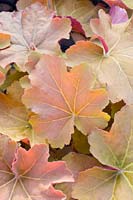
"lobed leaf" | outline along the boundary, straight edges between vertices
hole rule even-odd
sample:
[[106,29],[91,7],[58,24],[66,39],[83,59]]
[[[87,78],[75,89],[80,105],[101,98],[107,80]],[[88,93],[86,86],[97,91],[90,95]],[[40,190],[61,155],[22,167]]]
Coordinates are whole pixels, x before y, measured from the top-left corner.
[[72,182],[73,180],[72,176],[70,172],[67,168],[64,162],[61,161],[57,162],[53,162],[49,163],[47,160],[49,155],[47,145],[36,145],[28,151],[20,147],[18,148],[15,142],[11,140],[8,137],[0,135],[0,176],[1,177],[0,182],[0,191],[2,200],[12,199],[14,200],[18,198],[22,200],[28,199],[41,200],[45,199],[47,200],[51,199],[52,200],[65,200],[65,195],[60,191],[58,191],[53,188],[53,184],[63,182]]
[[99,19],[91,19],[91,26],[93,31],[96,35],[96,38],[100,39],[102,44],[97,43],[97,44],[91,41],[80,41],[68,49],[66,53],[67,55],[67,63],[70,67],[78,64],[87,62],[90,63],[100,82],[106,85],[109,92],[109,97],[113,103],[123,99],[127,104],[133,104],[133,72],[132,68],[133,56],[133,46],[132,39],[133,33],[132,29],[133,25],[133,18],[125,24],[125,23],[120,24],[116,25],[111,24],[111,18],[103,10],[99,10]]
[[69,19],[65,18],[61,18],[57,17],[53,18],[54,14],[52,11],[46,9],[42,4],[36,3],[37,4],[33,4],[25,9],[25,10],[13,13],[8,12],[10,13],[4,12],[0,13],[0,31],[2,32],[3,31],[9,33],[11,36],[11,46],[2,51],[1,52],[0,57],[1,61],[1,65],[3,68],[9,64],[13,62],[17,62],[16,63],[20,68],[20,70],[25,71],[27,70],[25,66],[26,63],[30,54],[31,53],[35,51],[42,53],[57,54],[61,53],[60,52],[58,41],[63,38],[69,38],[69,33],[71,30],[71,23]]
[[67,1],[63,0],[55,0],[55,4],[56,10],[58,15],[65,16],[70,16],[74,18],[81,23],[82,27],[85,32],[85,34],[88,38],[89,37],[92,35],[92,31],[91,31],[89,23],[91,18],[93,18],[97,16],[97,12],[100,8],[100,6],[94,6],[90,0],[71,0]]
[[88,200],[94,199],[107,200],[123,200],[127,199],[131,200],[133,195],[133,184],[132,180],[133,168],[133,153],[132,155],[133,147],[133,125],[132,121],[133,117],[133,106],[124,106],[115,116],[114,124],[109,132],[101,130],[96,130],[89,136],[90,150],[93,155],[106,167],[103,168],[95,167],[91,169],[81,172],[74,187],[73,196],[74,198]]
[[63,147],[65,144],[69,144],[71,137],[71,135],[74,131],[74,125],[85,134],[89,134],[94,127],[104,128],[107,124],[109,117],[106,113],[102,112],[102,110],[108,102],[108,95],[105,89],[102,88],[98,89],[93,89],[95,84],[95,78],[89,69],[88,65],[81,65],[76,67],[71,70],[71,72],[67,72],[65,64],[63,60],[55,56],[43,55],[36,65],[34,70],[32,70],[29,76],[31,83],[31,88],[26,89],[23,97],[23,101],[25,105],[38,115],[32,116],[30,121],[36,133],[43,139],[47,139],[50,144],[54,147]]
[[23,93],[23,91],[20,86],[18,82],[14,82],[8,90],[8,94],[0,93],[0,132],[3,134],[7,135],[17,141],[29,136],[29,138],[31,134],[31,130],[29,122],[29,115],[28,111],[21,101],[21,97]]
[[[100,163],[94,158],[90,156],[88,156],[81,154],[72,152],[68,154],[62,159],[67,163],[67,165],[72,172],[74,176],[75,181],[76,179],[77,178],[79,173],[82,171],[87,170],[85,169],[91,168],[95,166],[100,166]],[[62,190],[67,196],[67,200],[73,200],[72,196],[71,192],[72,194],[72,188],[74,184],[75,183],[61,183],[56,186],[56,188]]]

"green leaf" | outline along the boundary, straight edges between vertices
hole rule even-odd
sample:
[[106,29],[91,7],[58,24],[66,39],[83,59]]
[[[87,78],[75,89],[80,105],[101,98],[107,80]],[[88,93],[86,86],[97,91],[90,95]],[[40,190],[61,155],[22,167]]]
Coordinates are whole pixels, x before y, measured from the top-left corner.
[[109,132],[104,131],[99,129],[95,130],[89,137],[90,149],[91,153],[106,167],[95,167],[91,169],[81,172],[75,184],[73,192],[73,198],[81,200],[93,200],[91,199],[102,200],[132,200],[133,194],[133,135],[133,106],[124,106],[121,111],[118,112],[115,116],[114,124]]
[[88,143],[87,136],[84,135],[79,131],[75,128],[75,131],[73,135],[72,136],[72,140],[74,149],[78,152],[84,154],[89,154],[90,153],[89,149],[90,147]]

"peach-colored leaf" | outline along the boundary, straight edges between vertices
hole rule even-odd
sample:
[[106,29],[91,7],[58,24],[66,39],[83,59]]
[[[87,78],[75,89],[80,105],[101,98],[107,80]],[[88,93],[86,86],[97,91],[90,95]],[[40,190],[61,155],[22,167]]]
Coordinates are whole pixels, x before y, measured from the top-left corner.
[[74,187],[73,197],[80,200],[84,199],[85,200],[98,199],[103,200],[107,199],[112,200],[126,200],[124,199],[132,200],[133,192],[133,162],[133,153],[132,155],[133,149],[133,106],[124,106],[115,116],[114,124],[109,132],[101,130],[95,130],[89,137],[89,142],[91,147],[90,150],[93,155],[103,164],[107,167],[101,168],[97,168],[97,167],[81,172]]
[[0,30],[4,32],[9,33],[11,36],[11,46],[2,51],[0,55],[1,65],[3,67],[15,61],[17,65],[19,65],[20,69],[25,71],[26,70],[24,66],[27,61],[28,57],[29,54],[34,51],[41,52],[39,53],[59,54],[60,52],[58,41],[63,38],[69,38],[69,33],[71,30],[71,23],[69,19],[63,18],[59,18],[57,17],[53,18],[54,14],[53,12],[46,9],[42,4],[36,3],[37,4],[33,4],[22,11],[11,13],[4,12],[0,13]]
[[[109,170],[102,168],[98,167],[94,167],[94,168],[86,170],[82,172],[80,172],[75,184],[73,188],[72,196],[74,199],[83,200],[93,200],[91,199],[100,200],[115,200],[113,190],[114,188],[114,193],[117,186],[118,185],[115,185],[116,175],[117,172],[114,170]],[[117,200],[125,200],[125,198],[117,198]],[[126,196],[129,197],[128,191],[124,193],[128,195]],[[119,183],[118,187],[120,187],[122,191],[121,185]],[[121,190],[120,192],[119,190],[119,194],[123,194]],[[132,199],[130,198],[126,198],[130,200]]]
[[0,50],[1,50],[10,46],[10,42],[11,36],[8,34],[0,33]]
[[[90,156],[85,155],[77,153],[72,152],[68,154],[63,158],[63,161],[66,161],[67,165],[72,172],[74,176],[75,181],[77,177],[79,173],[79,172],[83,171],[89,168],[91,168],[95,166],[100,166],[100,163],[94,158]],[[72,189],[73,185],[73,183],[61,183],[56,186],[56,188],[62,190],[67,196],[67,200],[73,200],[73,198],[71,196]]]
[[25,105],[38,115],[33,116],[30,121],[35,131],[39,135],[44,139],[47,139],[50,144],[54,147],[63,147],[65,144],[69,144],[71,138],[71,134],[74,132],[74,125],[85,134],[89,134],[91,130],[95,127],[102,128],[106,126],[109,119],[109,116],[101,110],[107,105],[108,101],[108,95],[105,89],[102,88],[98,89],[92,89],[95,84],[95,78],[87,65],[81,65],[74,68],[71,72],[67,72],[64,60],[55,56],[44,55],[36,65],[34,70],[32,70],[29,76],[31,83],[31,88],[26,89],[23,97],[23,101]]
[[28,151],[20,147],[18,149],[16,143],[12,141],[6,136],[0,136],[0,178],[0,192],[2,200],[17,199],[26,200],[24,199],[47,200],[65,200],[65,195],[60,191],[58,191],[53,188],[53,184],[57,183],[66,182],[72,182],[73,180],[72,176],[70,172],[63,161],[55,162],[48,162],[47,160],[49,156],[48,149],[47,145],[36,145]]
[[75,45],[71,47],[67,50],[67,65],[72,66],[82,63],[87,62],[92,66],[93,70],[101,83],[106,84],[110,95],[110,99],[114,102],[120,101],[122,99],[128,104],[133,104],[133,72],[132,68],[133,56],[133,39],[132,41],[133,33],[133,18],[129,21],[125,23],[115,25],[111,24],[111,19],[103,10],[99,10],[99,19],[91,19],[91,25],[93,32],[98,36],[94,38],[100,39],[101,44],[88,41],[80,41]]

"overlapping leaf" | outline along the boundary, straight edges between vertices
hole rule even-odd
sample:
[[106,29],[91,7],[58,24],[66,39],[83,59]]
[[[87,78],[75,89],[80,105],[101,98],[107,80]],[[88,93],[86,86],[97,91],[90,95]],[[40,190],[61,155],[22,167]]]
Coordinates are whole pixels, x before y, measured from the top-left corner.
[[1,50],[10,46],[10,42],[11,36],[8,34],[0,33],[0,50]]
[[96,37],[100,38],[101,42],[104,47],[104,49],[98,44],[93,43],[89,41],[88,42],[82,41],[77,42],[77,44],[73,46],[69,49],[67,51],[68,60],[67,61],[69,65],[73,66],[80,63],[85,62],[89,62],[101,82],[102,83],[107,84],[107,87],[110,94],[110,98],[114,103],[122,99],[129,104],[133,104],[133,72],[132,68],[133,58],[133,39],[132,41],[133,33],[133,19],[126,23],[115,25],[111,24],[111,18],[102,10],[100,10],[99,15],[100,19],[91,19],[91,26],[93,31],[96,35]]
[[53,18],[54,14],[54,13],[48,10],[44,7],[43,8],[42,4],[36,3],[27,8],[23,11],[16,12],[14,13],[10,13],[4,12],[0,13],[0,31],[8,32],[11,36],[11,46],[5,50],[1,51],[0,58],[1,62],[1,66],[4,67],[9,64],[13,62],[16,62],[19,66],[21,70],[26,70],[24,66],[24,65],[27,61],[27,58],[30,53],[34,51],[38,51],[42,53],[57,54],[59,54],[60,50],[58,42],[61,38],[69,38],[69,33],[71,30],[70,20],[65,18],[59,18],[57,17]]
[[48,151],[48,147],[45,145],[36,145],[28,151],[20,147],[19,149],[16,144],[16,143],[5,136],[0,136],[0,190],[1,198],[2,200],[17,199],[25,200],[26,199],[43,200],[43,199],[47,200],[51,199],[52,200],[64,200],[65,196],[62,192],[54,189],[52,184],[63,182],[72,182],[73,180],[72,176],[70,172],[63,161],[49,163],[47,160],[49,155]]
[[1,86],[4,82],[6,78],[5,75],[5,74],[2,68],[0,66],[0,84]]
[[125,5],[130,8],[133,9],[133,1],[131,0],[122,0]]
[[[37,2],[41,3],[46,6],[48,5],[48,2],[49,4],[49,0],[20,0],[17,2],[17,8],[18,10],[22,10],[34,3]],[[50,0],[51,1],[52,3],[52,0]]]
[[0,133],[8,135],[12,138],[16,140],[18,140],[22,139],[26,137],[30,137],[31,135],[31,129],[30,125],[28,121],[29,117],[29,114],[27,110],[21,101],[21,96],[23,93],[22,89],[21,88],[18,83],[19,82],[14,82],[12,86],[8,89],[8,94],[6,94],[0,93]]
[[101,130],[95,130],[89,137],[89,142],[91,146],[90,150],[95,157],[103,164],[109,166],[104,168],[95,167],[89,170],[82,172],[79,176],[76,184],[74,188],[73,197],[79,199],[89,200],[94,199],[98,200],[99,198],[102,200],[126,200],[124,199],[132,200],[133,192],[133,153],[132,155],[133,149],[133,106],[126,106],[116,114],[114,123],[109,133],[105,131]]
[[[94,166],[100,166],[100,163],[94,158],[90,156],[87,156],[85,155],[72,152],[68,154],[62,159],[65,161],[66,161],[67,165],[72,172],[74,176],[74,179],[76,179],[79,173],[80,172],[86,170],[84,169],[92,168]],[[72,196],[71,195],[73,183],[61,183],[63,184],[59,184],[55,187],[58,189],[61,189],[67,196],[67,200],[73,200]]]
[[111,17],[112,21],[112,24],[118,24],[124,22],[126,22],[128,19],[128,15],[126,10],[122,8],[121,8],[118,6],[112,6],[109,13]]
[[70,72],[66,72],[66,67],[63,60],[55,56],[44,55],[37,64],[34,70],[30,74],[31,88],[26,89],[23,97],[23,101],[28,108],[31,108],[32,111],[38,114],[38,115],[32,117],[30,121],[36,133],[41,137],[47,139],[50,144],[54,147],[62,147],[66,144],[69,144],[71,137],[71,135],[74,131],[74,125],[85,134],[89,134],[91,130],[95,127],[102,128],[106,126],[109,119],[109,117],[106,113],[102,112],[102,110],[108,102],[108,95],[105,89],[93,89],[95,84],[95,78],[87,65],[81,65],[76,67]]
[[[104,0],[109,6],[113,6],[116,5],[116,6],[119,6],[123,8],[126,8],[126,5],[124,4],[125,2],[124,1],[126,1],[126,0]],[[131,0],[129,0],[130,2]],[[128,1],[128,0],[127,1]]]
[[55,4],[57,12],[58,15],[65,16],[70,16],[78,20],[81,24],[84,30],[87,37],[89,37],[92,33],[91,29],[90,28],[90,24],[89,26],[90,19],[97,16],[97,12],[100,7],[101,6],[94,6],[91,1],[85,0],[68,0],[70,1],[62,0],[55,0]]
[[74,134],[72,136],[72,144],[73,148],[77,151],[76,152],[83,154],[90,154],[89,148],[91,147],[89,146],[87,136],[83,135],[81,132],[76,129],[75,128]]

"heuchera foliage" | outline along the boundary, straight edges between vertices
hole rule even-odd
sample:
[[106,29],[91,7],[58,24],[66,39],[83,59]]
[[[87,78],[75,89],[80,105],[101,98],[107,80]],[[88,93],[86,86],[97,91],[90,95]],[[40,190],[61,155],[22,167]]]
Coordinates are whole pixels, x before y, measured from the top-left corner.
[[[47,200],[133,200],[133,194],[133,76],[133,18],[132,14],[133,4],[133,0],[107,0],[98,2],[95,6],[91,0],[26,0],[19,0],[17,3],[17,12],[0,12],[0,200]],[[69,45],[64,43],[65,47],[63,52],[63,41],[72,45]]]

